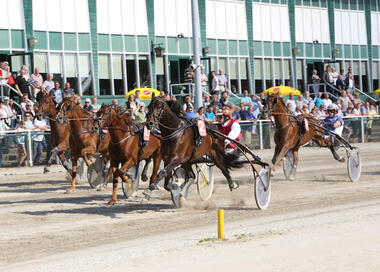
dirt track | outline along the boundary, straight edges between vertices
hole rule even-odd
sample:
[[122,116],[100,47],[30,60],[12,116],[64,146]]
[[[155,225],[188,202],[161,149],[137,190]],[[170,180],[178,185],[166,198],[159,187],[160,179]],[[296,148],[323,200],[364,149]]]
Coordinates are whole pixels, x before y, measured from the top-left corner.
[[[225,251],[232,258],[240,258],[239,264],[243,267],[260,264],[250,255],[237,256],[235,248],[245,248],[259,257],[266,246],[259,248],[264,240],[268,248],[284,247],[291,241],[316,241],[320,238],[326,240],[324,244],[316,244],[311,253],[322,257],[321,251],[339,245],[339,234],[350,233],[350,240],[359,252],[366,252],[357,241],[371,235],[366,244],[373,251],[380,252],[380,194],[380,144],[360,144],[363,167],[361,180],[357,184],[349,183],[345,164],[335,162],[327,149],[303,148],[300,153],[301,160],[296,181],[285,181],[280,168],[272,181],[272,199],[268,210],[260,211],[256,209],[251,186],[247,183],[249,171],[242,169],[232,173],[242,185],[236,192],[230,193],[222,178],[218,175],[216,189],[211,203],[199,202],[194,185],[191,194],[191,199],[183,209],[174,210],[168,194],[164,191],[157,192],[149,203],[141,204],[137,201],[126,201],[119,189],[119,203],[114,206],[106,206],[112,190],[97,192],[90,189],[88,185],[80,185],[76,193],[69,195],[63,194],[68,185],[63,172],[56,172],[48,175],[38,174],[41,169],[12,169],[13,175],[4,175],[4,170],[0,170],[0,271],[43,271],[82,271],[91,269],[108,270],[115,267],[132,266],[140,272],[154,265],[153,271],[171,271],[169,264],[176,264],[187,263],[180,271],[210,270]],[[224,208],[226,216],[226,234],[230,241],[224,244],[211,242],[199,244],[199,240],[215,236],[216,208]],[[309,250],[295,243],[296,252],[285,260],[279,251],[277,267],[270,261],[261,269],[269,271],[279,269],[296,271],[287,266],[298,255],[306,254],[300,249]],[[311,261],[309,266],[300,259],[297,271],[316,271]],[[274,151],[269,150],[257,152],[263,159],[269,161]],[[346,256],[350,263],[363,257],[354,252]],[[225,258],[219,264],[226,269],[234,263]],[[184,258],[185,254],[191,254],[194,262]],[[380,267],[368,260],[369,268]],[[328,270],[328,266],[320,266],[321,270]],[[212,260],[202,258],[206,253]],[[126,259],[115,258],[124,254]],[[335,251],[335,258],[341,260]],[[281,260],[288,264],[281,266]],[[200,261],[204,266],[196,265]],[[373,256],[367,252],[367,257]]]

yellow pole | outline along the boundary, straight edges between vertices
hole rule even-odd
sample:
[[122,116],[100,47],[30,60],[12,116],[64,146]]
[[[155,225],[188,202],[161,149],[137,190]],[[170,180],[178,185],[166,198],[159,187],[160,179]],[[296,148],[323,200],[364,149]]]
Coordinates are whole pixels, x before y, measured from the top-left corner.
[[224,211],[223,209],[219,209],[218,212],[218,239],[224,239]]

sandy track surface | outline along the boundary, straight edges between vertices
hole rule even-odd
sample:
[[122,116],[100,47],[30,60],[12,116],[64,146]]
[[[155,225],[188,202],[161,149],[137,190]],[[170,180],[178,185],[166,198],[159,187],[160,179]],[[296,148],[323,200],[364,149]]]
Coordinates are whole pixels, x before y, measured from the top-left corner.
[[[1,169],[0,176],[0,271],[79,271],[96,270],[103,271],[115,268],[131,268],[135,271],[145,271],[153,267],[153,271],[207,271],[218,266],[222,271],[240,267],[250,271],[259,265],[262,271],[286,270],[291,271],[325,271],[332,267],[342,271],[360,271],[360,266],[366,271],[380,271],[380,261],[375,258],[380,250],[380,144],[360,145],[363,166],[361,180],[355,184],[349,182],[345,163],[335,162],[327,149],[305,148],[300,151],[300,162],[296,181],[285,181],[280,168],[272,181],[272,200],[266,212],[257,210],[253,196],[253,189],[249,182],[249,168],[233,171],[233,176],[242,184],[240,189],[231,193],[221,176],[217,175],[217,184],[212,201],[205,203],[199,202],[194,185],[185,208],[176,210],[172,208],[170,197],[165,191],[156,192],[149,203],[140,204],[138,200],[125,200],[120,189],[118,205],[106,206],[111,190],[97,192],[84,185],[79,186],[76,193],[68,195],[63,194],[68,185],[63,172],[59,167],[49,175],[40,174],[43,168],[13,169],[7,173]],[[225,208],[227,242],[198,242],[216,235],[216,208]],[[274,150],[258,151],[263,160],[270,160]]]

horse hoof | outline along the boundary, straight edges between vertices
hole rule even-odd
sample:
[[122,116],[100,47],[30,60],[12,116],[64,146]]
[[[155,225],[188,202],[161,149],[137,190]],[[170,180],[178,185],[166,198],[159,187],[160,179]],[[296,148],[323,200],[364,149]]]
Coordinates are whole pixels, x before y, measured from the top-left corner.
[[45,167],[43,173],[44,174],[49,173],[50,172],[50,168],[49,167]]
[[229,185],[230,191],[231,191],[235,190],[239,188],[239,184],[235,182],[230,182]]
[[107,204],[110,205],[115,205],[117,201],[116,201],[112,199],[110,200],[109,200]]
[[149,201],[151,197],[151,192],[148,188],[148,190],[145,190],[143,193],[144,197],[142,198],[146,201]]
[[65,192],[65,194],[71,194],[75,192],[75,189],[67,189]]
[[141,178],[142,181],[144,182],[148,181],[148,176],[144,175],[142,175]]

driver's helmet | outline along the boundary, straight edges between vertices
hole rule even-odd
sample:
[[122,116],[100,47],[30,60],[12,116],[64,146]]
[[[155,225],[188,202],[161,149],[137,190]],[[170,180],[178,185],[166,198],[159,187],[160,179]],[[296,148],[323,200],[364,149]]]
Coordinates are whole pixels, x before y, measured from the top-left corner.
[[230,109],[228,108],[224,108],[226,109],[223,109],[222,113],[225,118],[231,119],[232,117],[232,113]]
[[337,111],[337,106],[334,104],[330,104],[327,109],[327,112],[332,111],[334,112],[334,115]]

